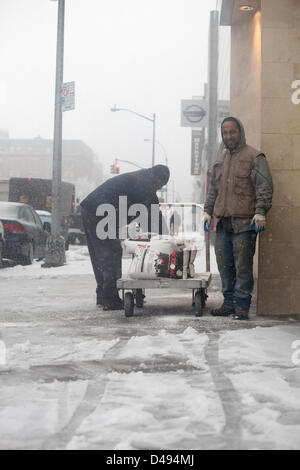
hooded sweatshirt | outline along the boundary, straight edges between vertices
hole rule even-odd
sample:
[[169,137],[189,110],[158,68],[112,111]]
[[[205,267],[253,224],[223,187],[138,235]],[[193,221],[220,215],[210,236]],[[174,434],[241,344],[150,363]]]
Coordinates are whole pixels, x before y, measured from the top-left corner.
[[[118,212],[119,208],[119,197],[123,196],[127,196],[127,207],[129,208],[135,204],[142,204],[148,209],[149,219],[149,227],[151,227],[151,205],[158,205],[159,203],[156,193],[157,189],[157,178],[163,184],[167,184],[169,177],[169,170],[167,166],[161,165],[157,165],[151,168],[139,170],[122,174],[109,179],[99,186],[93,191],[81,202],[81,206],[90,214],[95,217],[98,206],[102,204],[111,204]],[[160,234],[162,230],[163,219],[160,211]],[[132,222],[137,216],[134,217],[128,216],[127,223]]]
[[227,149],[224,142],[217,156],[216,161],[213,167],[209,191],[204,209],[208,214],[213,215],[218,219],[225,218],[230,218],[234,234],[250,230],[250,224],[252,219],[255,214],[260,214],[265,215],[271,207],[272,203],[273,188],[272,179],[265,155],[252,147],[246,144],[245,132],[242,123],[235,118],[233,118],[239,126],[241,136],[239,144],[234,150]]

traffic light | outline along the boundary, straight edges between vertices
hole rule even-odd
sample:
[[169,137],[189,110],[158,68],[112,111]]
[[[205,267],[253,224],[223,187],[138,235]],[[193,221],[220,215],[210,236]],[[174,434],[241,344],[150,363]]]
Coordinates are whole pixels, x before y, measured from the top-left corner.
[[110,173],[113,174],[119,174],[120,168],[120,164],[116,162],[115,163],[111,165],[111,168]]

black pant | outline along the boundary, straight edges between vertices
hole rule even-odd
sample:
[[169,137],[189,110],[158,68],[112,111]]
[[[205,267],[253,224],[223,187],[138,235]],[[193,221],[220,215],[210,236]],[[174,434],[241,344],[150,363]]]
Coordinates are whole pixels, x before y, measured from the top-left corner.
[[119,239],[110,239],[100,240],[96,234],[96,228],[97,224],[101,218],[93,215],[84,209],[82,207],[82,220],[86,235],[88,248],[94,273],[97,284],[97,300],[104,303],[108,303],[114,300],[118,297],[118,291],[116,285],[116,281],[121,277],[122,269],[121,265],[122,261],[122,247]]

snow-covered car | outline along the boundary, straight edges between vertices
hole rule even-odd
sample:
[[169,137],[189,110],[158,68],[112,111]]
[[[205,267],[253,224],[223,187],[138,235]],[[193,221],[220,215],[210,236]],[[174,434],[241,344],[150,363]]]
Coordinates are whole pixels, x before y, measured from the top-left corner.
[[4,228],[2,223],[0,220],[0,267],[2,264],[3,253],[4,247]]
[[78,243],[81,245],[86,245],[87,241],[86,240],[86,236],[83,225],[82,218],[81,214],[71,214],[68,219],[69,223],[69,227],[68,229],[69,235],[68,239],[70,244],[74,244]]
[[[52,215],[50,212],[42,210],[36,210],[36,211],[40,218],[45,230],[50,234],[51,233]],[[65,240],[65,250],[69,250],[69,225],[68,221],[66,217],[63,217],[61,226],[62,234]]]
[[44,259],[45,253],[47,234],[38,215],[31,206],[22,203],[6,202],[0,202],[0,219],[4,227],[5,243],[3,253],[3,257],[13,260],[21,264],[26,265],[32,264],[34,259]]
[[41,210],[36,210],[36,211],[40,218],[45,230],[50,233],[51,233],[51,213],[47,211]]

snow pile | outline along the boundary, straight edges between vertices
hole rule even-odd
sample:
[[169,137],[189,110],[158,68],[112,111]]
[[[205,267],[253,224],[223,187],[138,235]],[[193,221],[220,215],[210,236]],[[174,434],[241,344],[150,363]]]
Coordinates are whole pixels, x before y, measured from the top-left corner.
[[177,335],[171,334],[164,330],[159,331],[157,336],[135,336],[130,339],[119,355],[119,358],[128,360],[133,359],[144,361],[155,361],[159,362],[163,357],[165,360],[174,358],[183,365],[189,365],[196,368],[203,369],[205,364],[204,351],[204,347],[208,344],[208,339],[207,335],[200,335],[197,331],[189,327],[182,333]]
[[216,394],[211,388],[211,380],[209,374],[204,374],[199,386],[199,375],[188,377],[183,372],[169,373],[164,375],[152,373],[133,372],[128,374],[113,373],[109,374],[109,380],[104,394],[96,410],[82,424],[68,445],[68,449],[100,448],[105,449],[181,449],[186,447],[185,443],[189,443],[187,447],[196,449],[201,447],[201,435],[212,435],[221,431],[224,421],[222,410]]
[[[86,246],[80,246],[72,245],[66,253],[66,263],[64,266],[47,268],[42,268],[44,261],[34,261],[32,265],[28,266],[17,265],[12,267],[8,267],[0,270],[0,279],[22,278],[31,279],[57,278],[62,277],[67,278],[72,275],[78,275],[93,274],[93,271],[88,250]],[[123,272],[127,273],[130,263],[130,259],[123,258],[122,262],[123,268]]]
[[221,336],[219,348],[220,364],[232,382],[234,388],[241,397],[241,424],[243,431],[243,439],[252,443],[253,448],[278,449],[299,449],[300,443],[300,368],[292,362],[292,343],[299,338],[300,328],[287,327],[259,328],[248,330],[226,332]]
[[119,338],[111,340],[96,340],[98,339],[84,340],[81,338],[63,337],[63,338],[52,335],[51,338],[44,338],[40,344],[33,344],[28,340],[23,343],[15,343],[12,347],[7,350],[7,369],[22,368],[28,368],[47,364],[52,365],[63,364],[81,361],[100,361],[108,350],[118,343]]
[[[22,342],[16,340],[8,350],[10,373],[2,384],[0,394],[0,436],[1,448],[15,447],[85,449],[203,449],[234,448],[261,449],[298,449],[300,444],[300,380],[299,367],[292,363],[292,344],[299,336],[299,326],[281,326],[233,331],[210,335],[190,327],[174,334],[160,328],[156,334],[119,338],[107,335],[109,330],[99,325],[90,330],[90,338],[85,330],[82,335],[62,335],[62,331],[45,330],[43,334]],[[14,323],[5,325],[14,331]]]
[[42,268],[43,261],[34,261],[32,265],[26,266],[19,265],[0,270],[0,278],[8,279],[13,278],[26,278],[30,279],[39,278],[41,279],[47,277],[52,278],[56,278],[60,276],[67,277],[71,275],[82,274],[92,274],[92,268],[88,251],[87,246],[79,246],[73,245],[66,253],[66,264],[60,267]]
[[[56,381],[49,383],[18,383],[17,385],[7,384],[1,388],[0,432],[1,449],[19,447],[29,433],[31,441],[41,442],[43,436],[52,435],[67,424],[76,410],[77,406],[84,398],[88,384],[87,381],[80,380],[75,382],[60,382]],[[10,446],[12,441],[15,446]]]

